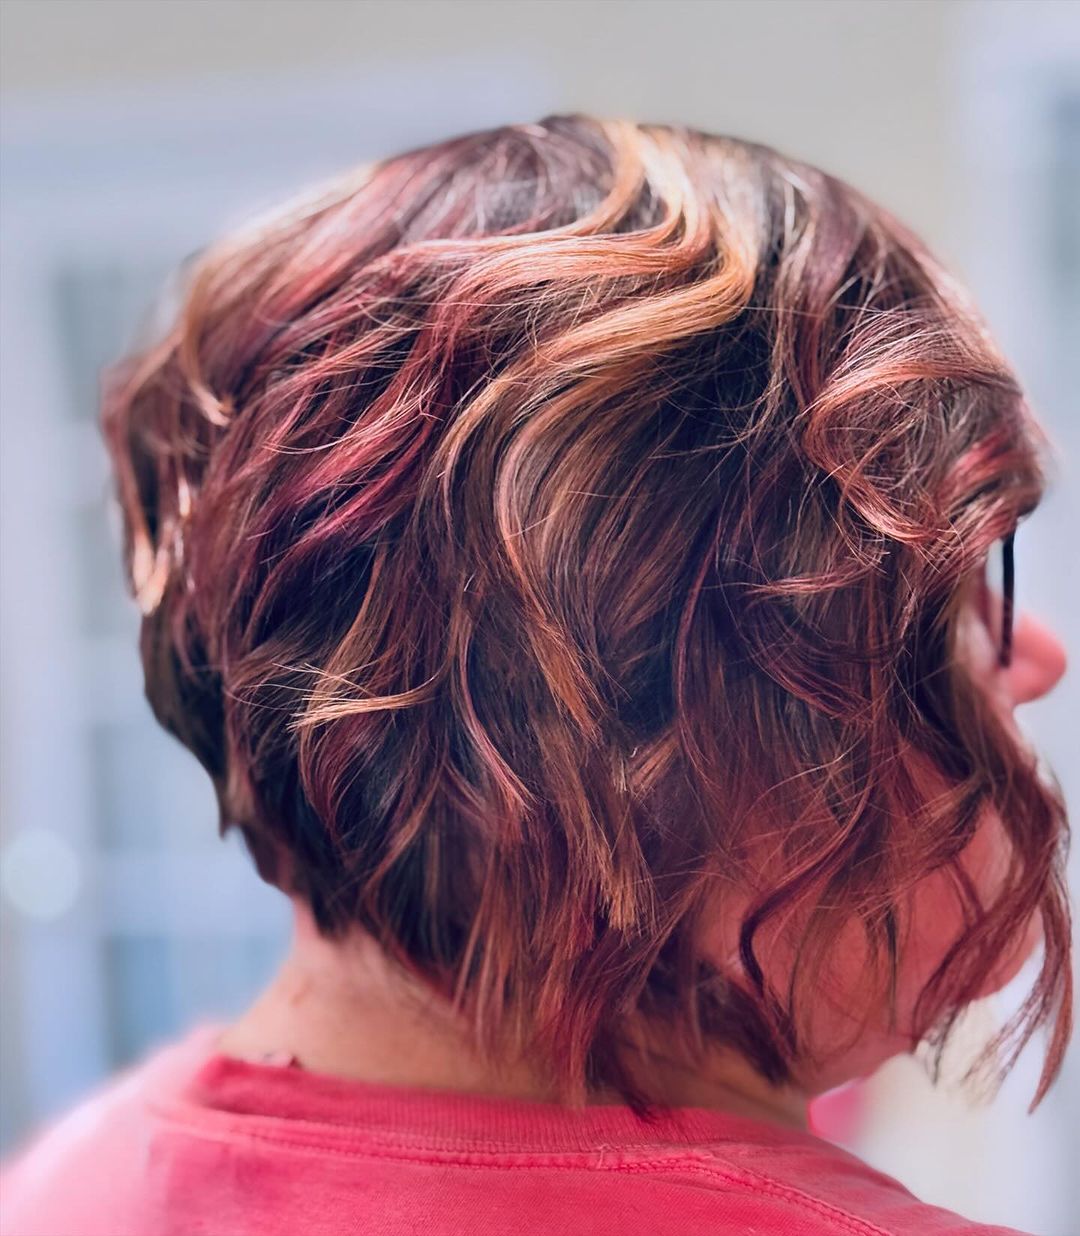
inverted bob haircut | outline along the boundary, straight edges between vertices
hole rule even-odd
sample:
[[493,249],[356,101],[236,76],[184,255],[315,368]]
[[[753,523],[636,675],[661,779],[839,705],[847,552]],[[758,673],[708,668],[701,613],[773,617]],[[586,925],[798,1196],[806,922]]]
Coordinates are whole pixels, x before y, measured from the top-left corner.
[[[1064,872],[1069,833],[1059,786],[1005,730],[954,650],[965,584],[1042,495],[1044,440],[1013,377],[963,292],[911,232],[844,182],[763,146],[680,127],[565,115],[461,136],[351,171],[236,230],[183,266],[177,312],[104,374],[102,416],[124,519],[126,564],[141,613],[146,692],[157,719],[201,761],[217,788],[221,830],[240,828],[263,878],[304,899],[328,938],[362,925],[406,971],[454,1002],[483,1052],[519,1051],[540,1062],[568,1102],[611,1087],[646,1118],[656,1102],[626,1047],[630,1022],[661,1025],[690,1062],[717,1044],[738,1050],[771,1082],[787,1082],[809,1051],[805,1027],[818,973],[845,923],[862,925],[883,994],[904,961],[897,906],[921,877],[951,867],[968,926],[919,996],[919,1030],[937,1048],[1035,911],[1043,916],[1043,965],[1028,1000],[980,1056],[1008,1071],[1036,1028],[1054,1022],[1033,1111],[1058,1073],[1071,1030],[1070,919]],[[999,813],[1013,849],[1003,891],[986,906],[956,862],[987,807]],[[752,889],[734,966],[703,957],[701,934],[728,886]],[[792,981],[779,991],[767,981],[755,943],[767,922],[802,923]],[[910,754],[940,772],[949,792],[929,796]]]

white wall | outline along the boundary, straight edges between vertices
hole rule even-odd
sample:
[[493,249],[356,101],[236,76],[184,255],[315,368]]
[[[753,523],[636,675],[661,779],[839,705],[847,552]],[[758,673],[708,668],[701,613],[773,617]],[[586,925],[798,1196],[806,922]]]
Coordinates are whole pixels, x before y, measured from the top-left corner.
[[[528,54],[551,75],[551,110],[591,110],[660,121],[681,121],[768,142],[850,178],[921,227],[932,240],[950,248],[957,232],[953,163],[944,116],[948,96],[949,28],[961,3],[895,0],[647,0],[487,0],[204,0],[198,3],[165,0],[3,0],[0,89],[9,94],[127,85],[148,89],[205,76],[347,67],[401,65],[400,93],[406,97],[421,61],[451,57],[497,61],[501,53]],[[482,88],[475,75],[461,78],[462,92]]]

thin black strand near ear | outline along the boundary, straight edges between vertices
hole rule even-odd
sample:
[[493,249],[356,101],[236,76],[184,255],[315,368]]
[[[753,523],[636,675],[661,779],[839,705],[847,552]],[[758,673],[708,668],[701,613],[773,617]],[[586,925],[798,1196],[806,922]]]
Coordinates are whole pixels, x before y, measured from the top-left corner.
[[1011,653],[1014,598],[1014,541],[1015,533],[1011,533],[1003,542],[1003,607],[1001,648],[999,656],[999,664],[1004,667],[1011,663]]

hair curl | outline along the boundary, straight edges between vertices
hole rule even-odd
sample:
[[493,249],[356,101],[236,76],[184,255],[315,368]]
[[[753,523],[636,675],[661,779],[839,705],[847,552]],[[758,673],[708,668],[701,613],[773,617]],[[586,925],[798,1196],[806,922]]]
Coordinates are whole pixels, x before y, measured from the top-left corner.
[[[166,332],[105,372],[102,417],[124,515],[126,564],[141,613],[147,696],[159,721],[198,757],[217,787],[222,829],[241,828],[263,877],[305,898],[328,936],[360,923],[408,970],[460,1004],[485,1050],[511,1043],[545,1061],[566,1096],[609,1085],[645,1114],[652,1098],[624,1051],[629,1018],[659,1019],[691,1056],[718,1041],[740,1050],[768,1080],[786,1082],[805,1047],[798,1014],[817,970],[805,959],[785,993],[767,985],[753,941],[765,922],[800,909],[808,914],[803,952],[821,962],[844,921],[860,920],[887,979],[897,972],[897,899],[920,877],[955,862],[987,804],[999,812],[1014,848],[1009,883],[989,908],[961,877],[970,925],[922,994],[920,1027],[940,1041],[1033,910],[1044,920],[1044,962],[1029,1001],[986,1051],[1019,1037],[1006,1070],[1037,1027],[1057,1017],[1034,1107],[1058,1073],[1070,1030],[1069,909],[1063,874],[1068,828],[1061,798],[1003,729],[953,654],[963,583],[1041,495],[1040,436],[1017,385],[960,288],[903,225],[843,182],[763,146],[692,130],[571,115],[473,133],[369,165],[259,218],[202,252],[185,272],[180,306]],[[756,896],[740,927],[741,970],[708,962],[698,948],[703,917],[723,881],[744,881]],[[766,873],[752,867],[753,839],[781,820],[783,834]],[[908,752],[939,768],[951,791],[928,802]]]

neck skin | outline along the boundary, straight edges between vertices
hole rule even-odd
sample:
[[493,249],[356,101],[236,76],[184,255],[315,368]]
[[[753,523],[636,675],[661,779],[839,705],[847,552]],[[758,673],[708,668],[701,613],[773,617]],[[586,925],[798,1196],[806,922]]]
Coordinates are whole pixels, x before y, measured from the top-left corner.
[[[554,1098],[551,1088],[528,1063],[491,1064],[473,1051],[463,1026],[442,1001],[397,974],[373,939],[359,932],[340,942],[320,937],[308,908],[294,899],[294,933],[291,951],[273,980],[248,1011],[222,1033],[215,1046],[226,1055],[255,1060],[282,1052],[294,1056],[301,1066],[315,1072],[386,1085],[451,1090],[470,1094],[548,1102]],[[650,1052],[650,1078],[656,1097],[671,1106],[707,1108],[807,1131],[809,1095],[795,1087],[773,1087],[735,1052],[715,1053],[703,1070],[695,1071]],[[600,1092],[589,1096],[590,1105],[621,1103],[619,1095]]]

